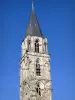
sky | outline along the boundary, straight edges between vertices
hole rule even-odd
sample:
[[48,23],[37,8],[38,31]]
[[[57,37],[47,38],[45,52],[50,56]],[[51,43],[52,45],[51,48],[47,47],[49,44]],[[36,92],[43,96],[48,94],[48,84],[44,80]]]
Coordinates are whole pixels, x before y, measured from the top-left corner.
[[[50,55],[51,53],[51,70],[52,86],[53,90],[52,95],[53,99],[51,100],[75,100],[75,56],[75,1],[69,0],[35,0],[35,11],[42,31],[44,36],[48,39],[48,51]],[[21,54],[21,45],[22,41],[24,38],[31,10],[31,0],[0,0],[0,100],[19,100],[19,95],[20,97],[19,90],[19,73]]]

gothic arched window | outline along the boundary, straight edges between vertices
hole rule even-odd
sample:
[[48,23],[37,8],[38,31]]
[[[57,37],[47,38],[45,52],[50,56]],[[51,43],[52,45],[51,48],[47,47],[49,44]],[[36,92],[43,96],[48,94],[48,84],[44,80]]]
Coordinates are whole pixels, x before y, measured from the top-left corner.
[[40,68],[39,59],[37,59],[36,62],[36,75],[39,76],[40,76]]
[[40,86],[39,83],[37,83],[36,90],[37,93],[41,96]]
[[32,41],[28,40],[28,50],[32,49],[31,48],[31,42]]
[[39,52],[39,43],[37,39],[35,42],[35,52]]

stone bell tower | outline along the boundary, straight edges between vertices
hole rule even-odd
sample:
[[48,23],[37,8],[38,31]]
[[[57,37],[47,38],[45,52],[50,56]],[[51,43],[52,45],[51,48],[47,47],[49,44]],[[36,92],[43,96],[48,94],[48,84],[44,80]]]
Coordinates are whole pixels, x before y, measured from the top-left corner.
[[34,8],[34,3],[32,0],[32,9],[28,25],[26,32],[26,34],[21,46],[22,49],[21,53],[22,51],[22,57],[20,63],[20,100],[52,100],[52,85],[50,69],[50,55],[48,54],[47,43],[48,45],[47,38],[44,37],[41,30],[35,13]]

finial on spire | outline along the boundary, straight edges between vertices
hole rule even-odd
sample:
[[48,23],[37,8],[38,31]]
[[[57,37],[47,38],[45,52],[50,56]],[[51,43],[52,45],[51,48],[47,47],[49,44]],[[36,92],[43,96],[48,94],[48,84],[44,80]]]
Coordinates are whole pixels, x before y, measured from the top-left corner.
[[32,0],[32,10],[34,10],[34,0]]

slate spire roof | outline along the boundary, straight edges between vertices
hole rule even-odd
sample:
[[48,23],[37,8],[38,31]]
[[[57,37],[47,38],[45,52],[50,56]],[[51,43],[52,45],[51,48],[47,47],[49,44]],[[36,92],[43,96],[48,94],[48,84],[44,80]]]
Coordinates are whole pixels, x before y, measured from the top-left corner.
[[29,36],[34,36],[43,37],[43,35],[39,24],[34,10],[34,4],[33,0],[32,1],[32,9],[29,21],[28,26],[26,32],[26,36],[31,35]]

